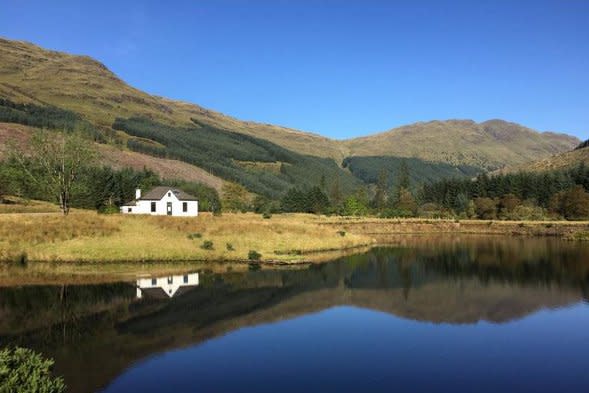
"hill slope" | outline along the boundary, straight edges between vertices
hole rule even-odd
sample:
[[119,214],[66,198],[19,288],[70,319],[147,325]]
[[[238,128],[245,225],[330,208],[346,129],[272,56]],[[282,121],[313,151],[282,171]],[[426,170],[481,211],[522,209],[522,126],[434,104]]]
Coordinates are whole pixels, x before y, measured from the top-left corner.
[[[99,161],[103,164],[116,169],[132,168],[136,170],[141,170],[145,168],[150,169],[164,179],[170,179],[201,183],[221,192],[224,181],[220,178],[215,176],[196,166],[177,160],[161,158],[126,150],[119,149],[112,146],[101,144],[95,144],[99,154]],[[8,146],[11,144],[16,144],[21,148],[26,149],[26,146],[34,130],[30,127],[22,125],[6,123],[0,123],[0,160],[4,159],[8,153]]]
[[521,171],[528,172],[542,172],[571,169],[581,164],[589,166],[589,146],[584,147],[558,154],[552,156],[541,160],[516,166],[508,167],[500,171],[496,173],[512,173]]
[[[330,180],[337,173],[343,180],[345,188],[350,189],[358,185],[351,174],[369,183],[382,167],[394,172],[402,157],[411,158],[408,164],[415,164],[415,181],[429,181],[451,176],[467,176],[484,171],[527,163],[572,149],[579,141],[574,137],[552,133],[540,133],[520,125],[499,120],[478,123],[468,120],[435,121],[404,126],[386,132],[345,141],[337,141],[317,135],[282,127],[239,120],[192,104],[150,95],[128,85],[99,62],[91,58],[47,50],[32,44],[0,38],[0,115],[4,114],[4,121],[28,124],[28,117],[35,116],[42,123],[31,125],[61,128],[63,118],[68,125],[81,123],[104,141],[116,141],[135,151],[162,158],[181,160],[209,171],[215,166],[214,174],[246,185],[252,191],[274,196],[289,186],[315,183],[322,173]],[[338,169],[344,163],[349,170]],[[313,168],[313,177],[305,176]],[[13,107],[25,103],[29,107]],[[210,142],[206,147],[199,140]],[[223,163],[208,161],[207,157]],[[189,140],[189,147],[182,145]]]
[[471,120],[448,120],[414,124],[401,127],[385,132],[365,137],[352,139],[343,142],[352,156],[383,156],[414,157],[429,161],[448,163],[454,165],[467,165],[489,170],[500,168],[506,165],[515,165],[535,160],[571,149],[580,142],[577,138],[562,134],[548,133],[540,133],[517,124],[499,120],[492,120],[481,123],[477,123]]
[[127,118],[134,116],[146,117],[168,125],[190,125],[192,118],[219,128],[226,129],[265,139],[300,153],[333,158],[340,161],[344,155],[337,142],[321,136],[282,127],[238,120],[196,105],[150,95],[130,86],[116,76],[102,64],[88,56],[76,56],[60,52],[47,50],[29,43],[4,39],[0,38],[0,96],[16,102],[33,103],[39,105],[52,105],[79,113],[98,126],[109,128],[117,117]]

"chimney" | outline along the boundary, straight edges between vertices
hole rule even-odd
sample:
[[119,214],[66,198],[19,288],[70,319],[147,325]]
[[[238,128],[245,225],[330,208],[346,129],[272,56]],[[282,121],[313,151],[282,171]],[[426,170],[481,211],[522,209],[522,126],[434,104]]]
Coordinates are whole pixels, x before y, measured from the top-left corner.
[[141,198],[141,189],[137,188],[139,189],[136,189],[136,194],[135,199],[137,200]]

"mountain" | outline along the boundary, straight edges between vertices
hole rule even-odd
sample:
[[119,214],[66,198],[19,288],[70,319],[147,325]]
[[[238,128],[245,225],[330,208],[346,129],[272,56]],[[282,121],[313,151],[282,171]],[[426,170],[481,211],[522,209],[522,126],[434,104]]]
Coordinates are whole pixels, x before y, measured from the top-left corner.
[[573,150],[567,151],[563,153],[557,154],[541,160],[535,161],[520,165],[507,167],[497,172],[498,173],[512,173],[521,171],[528,172],[545,172],[550,171],[571,169],[583,164],[589,166],[589,146],[583,144],[583,145]]
[[541,133],[517,124],[499,120],[491,120],[480,123],[469,120],[448,120],[412,124],[374,135],[343,141],[351,156],[380,156],[413,157],[432,162],[441,162],[453,165],[465,165],[488,170],[498,169],[506,165],[517,165],[571,149],[579,143],[579,139],[567,135],[548,132]]
[[[120,163],[139,161],[161,174],[164,163],[153,159],[182,162],[203,173],[240,183],[253,192],[275,198],[294,186],[310,186],[318,184],[323,176],[330,181],[339,179],[343,191],[348,192],[365,183],[373,183],[381,169],[386,169],[394,174],[403,162],[411,167],[413,183],[428,182],[447,177],[470,177],[485,171],[527,163],[572,149],[579,141],[571,136],[554,133],[540,133],[517,124],[499,120],[476,123],[470,120],[454,120],[417,123],[370,136],[340,141],[284,127],[240,120],[188,103],[151,95],[128,85],[101,63],[87,56],[78,56],[44,49],[33,44],[0,38],[0,121],[56,129],[84,128],[97,142],[113,147],[112,154],[122,156]],[[169,169],[163,176],[174,176],[174,171]],[[185,167],[184,177],[189,176],[190,167]]]

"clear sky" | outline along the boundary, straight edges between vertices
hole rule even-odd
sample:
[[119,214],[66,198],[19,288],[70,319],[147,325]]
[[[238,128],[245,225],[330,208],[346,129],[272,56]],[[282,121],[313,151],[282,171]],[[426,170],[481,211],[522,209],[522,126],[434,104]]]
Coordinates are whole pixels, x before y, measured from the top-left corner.
[[340,139],[381,131],[412,122],[436,119],[469,118],[477,121],[498,118],[514,121],[536,129],[567,132],[585,139],[589,138],[589,0],[578,0],[358,1],[269,0],[265,1],[64,1],[0,0],[0,37],[30,41],[48,48],[92,56],[101,61],[128,83],[150,93],[188,101],[243,119],[284,125]]

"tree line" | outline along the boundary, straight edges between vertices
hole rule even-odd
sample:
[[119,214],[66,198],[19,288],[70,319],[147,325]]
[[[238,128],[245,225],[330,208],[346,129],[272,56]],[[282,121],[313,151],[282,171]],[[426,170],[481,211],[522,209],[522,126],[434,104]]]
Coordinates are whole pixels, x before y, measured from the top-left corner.
[[136,188],[147,189],[160,185],[181,188],[199,199],[199,208],[204,211],[220,211],[221,203],[217,191],[200,183],[162,179],[154,172],[148,169],[138,171],[130,168],[119,170],[97,164],[95,152],[92,148],[92,141],[85,135],[79,132],[60,132],[38,131],[31,138],[29,154],[24,154],[16,150],[12,151],[8,158],[0,163],[0,198],[4,195],[13,195],[28,199],[40,200],[58,203],[65,215],[72,208],[96,209],[100,212],[118,212],[120,206],[134,199]]

